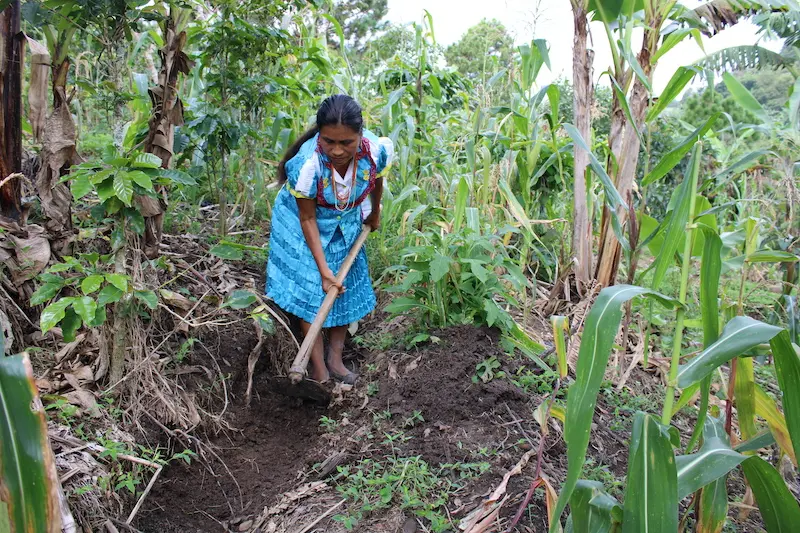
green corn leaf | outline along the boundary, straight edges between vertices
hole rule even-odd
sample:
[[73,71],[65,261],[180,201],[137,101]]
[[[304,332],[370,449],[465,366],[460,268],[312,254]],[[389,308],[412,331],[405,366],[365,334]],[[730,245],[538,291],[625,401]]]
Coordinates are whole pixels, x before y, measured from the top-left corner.
[[675,458],[668,431],[654,416],[638,411],[634,420],[629,453],[629,462],[624,502],[624,519],[622,533],[675,533],[678,529],[678,479]]
[[711,185],[720,183],[720,181],[731,175],[736,175],[750,168],[753,162],[757,161],[761,157],[770,153],[768,150],[757,150],[748,153],[734,162],[707,181],[707,184]]
[[42,312],[40,316],[40,329],[42,333],[45,333],[54,327],[64,318],[66,310],[73,302],[76,298],[69,297],[65,297],[47,306]]
[[75,298],[72,304],[72,307],[85,324],[91,324],[94,320],[97,304],[95,300],[87,295],[79,298]]
[[627,285],[618,285],[601,290],[586,318],[576,369],[576,382],[569,388],[567,406],[567,421],[564,437],[567,444],[568,466],[567,476],[554,511],[554,519],[550,529],[551,533],[555,533],[562,512],[570,499],[583,466],[589,441],[592,421],[598,394],[603,378],[612,346],[620,323],[622,314],[621,305],[637,296],[646,296],[654,299],[666,307],[673,308],[680,305],[678,301],[645,288]]
[[92,274],[83,279],[81,283],[81,291],[86,295],[92,294],[99,289],[104,279],[103,275],[97,274]]
[[782,401],[786,423],[791,439],[794,451],[795,457],[800,457],[800,389],[798,385],[800,381],[800,360],[794,348],[788,330],[783,330],[770,341],[779,386],[783,394]]
[[[650,109],[647,115],[646,122],[650,122],[659,116],[675,99],[682,91],[687,84],[694,78],[697,73],[696,68],[686,67],[679,67],[673,75],[667,85],[661,93],[656,102]],[[658,51],[662,52],[663,49]]]
[[800,261],[800,257],[797,256],[788,252],[773,250],[758,250],[746,256],[745,261],[749,263],[771,263],[794,262]]
[[386,312],[393,315],[397,315],[405,313],[413,309],[421,308],[433,312],[437,310],[414,299],[407,297],[401,297],[399,298],[393,298],[390,304],[385,307]]
[[782,477],[771,465],[759,457],[750,457],[742,465],[745,476],[752,489],[762,517],[768,533],[789,533],[795,531],[800,523],[800,506],[795,498],[788,489]]
[[787,422],[783,414],[779,410],[775,401],[756,383],[755,388],[756,414],[760,417],[763,418],[767,423],[771,433],[781,449],[791,460],[796,465],[797,461],[788,428]]
[[800,76],[795,81],[788,104],[789,110],[788,109],[789,120],[792,127],[794,130],[800,129]]
[[691,188],[692,180],[690,176],[698,171],[700,162],[701,144],[697,143],[693,152],[689,168],[689,173],[674,192],[674,206],[672,210],[672,216],[668,225],[665,230],[664,239],[659,253],[656,259],[652,281],[652,287],[656,288],[661,286],[668,268],[674,264],[674,258],[682,239],[685,239],[686,231],[686,226],[689,220],[692,196],[696,193]]
[[659,162],[643,179],[641,183],[642,188],[662,178],[680,163],[683,158],[692,148],[698,140],[702,139],[715,122],[719,116],[719,112],[709,117],[706,123],[699,127],[687,137],[676,147],[662,158]]
[[704,438],[703,445],[698,453],[676,457],[678,477],[678,500],[683,499],[708,484],[726,475],[744,461],[746,457],[732,449],[722,424],[718,419],[708,418],[705,423]]
[[569,329],[568,318],[564,316],[552,315],[550,319],[553,332],[555,348],[559,373],[561,379],[565,379],[568,373],[566,343],[566,338],[569,334]]
[[459,181],[457,190],[453,221],[453,232],[456,233],[460,230],[463,221],[469,195],[469,184],[466,177],[462,176]]
[[[698,224],[698,228],[703,232],[704,238],[700,276],[700,303],[703,331],[703,347],[709,347],[719,338],[719,311],[718,296],[722,262],[721,258],[722,242],[717,231],[705,224]],[[709,374],[699,382],[701,396],[698,414],[698,419],[687,447],[687,451],[691,451],[703,435],[708,409],[711,379]]]
[[774,437],[771,431],[768,429],[757,434],[756,436],[749,440],[741,443],[734,448],[737,452],[742,453],[751,452],[761,450],[770,446],[776,442]]
[[6,357],[2,354],[3,336],[0,329],[0,477],[3,481],[3,499],[0,506],[6,508],[12,531],[56,533],[61,531],[61,524],[58,500],[58,480],[54,461],[49,446],[45,416],[41,407],[35,409],[37,394],[33,373],[27,354]]
[[619,101],[621,106],[630,126],[632,126],[636,134],[640,141],[641,145],[645,145],[641,132],[632,115],[631,112],[627,96],[614,77],[610,70],[608,73],[613,89],[617,96],[617,100]]
[[605,189],[606,199],[610,208],[615,209],[619,206],[627,207],[624,200],[623,200],[603,166],[592,152],[579,132],[573,125],[566,123],[562,125],[578,147],[586,151],[590,160],[590,165],[593,171],[601,181]]
[[720,338],[688,363],[680,367],[678,375],[678,387],[685,388],[711,374],[716,368],[760,344],[767,342],[780,332],[780,328],[766,324],[748,317],[738,316],[731,320],[725,327]]
[[732,98],[743,108],[757,117],[763,122],[768,125],[773,124],[768,114],[761,105],[749,91],[734,76],[727,72],[723,74],[723,81],[731,94]]
[[721,533],[723,527],[727,519],[728,509],[728,496],[726,484],[726,476],[707,484],[701,491],[698,509],[697,533]]
[[575,490],[570,500],[570,509],[574,533],[611,533],[622,522],[622,509],[617,501],[605,492],[601,483],[587,480],[579,480],[576,485]]
[[734,386],[734,393],[735,403],[737,410],[737,416],[743,439],[746,440],[753,437],[758,433],[755,424],[755,380],[753,362],[752,358],[739,357],[737,360],[737,367]]
[[131,205],[133,193],[133,182],[130,173],[121,171],[114,174],[113,186],[113,190],[117,198],[127,206]]

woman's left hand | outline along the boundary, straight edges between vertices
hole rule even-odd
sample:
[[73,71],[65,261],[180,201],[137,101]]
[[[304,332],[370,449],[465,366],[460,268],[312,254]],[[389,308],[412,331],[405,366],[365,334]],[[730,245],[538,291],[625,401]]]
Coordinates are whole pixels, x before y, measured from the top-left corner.
[[380,209],[373,209],[372,213],[364,220],[364,224],[370,226],[373,232],[374,231],[378,230],[380,226]]

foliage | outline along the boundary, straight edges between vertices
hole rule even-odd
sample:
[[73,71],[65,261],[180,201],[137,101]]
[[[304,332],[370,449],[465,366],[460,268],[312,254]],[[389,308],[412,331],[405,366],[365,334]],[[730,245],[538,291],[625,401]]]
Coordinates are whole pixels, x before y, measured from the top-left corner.
[[490,73],[494,73],[502,69],[510,67],[513,45],[513,40],[502,23],[494,19],[489,20],[484,19],[476,25],[468,29],[459,41],[449,46],[445,51],[446,60],[469,79],[487,81]]

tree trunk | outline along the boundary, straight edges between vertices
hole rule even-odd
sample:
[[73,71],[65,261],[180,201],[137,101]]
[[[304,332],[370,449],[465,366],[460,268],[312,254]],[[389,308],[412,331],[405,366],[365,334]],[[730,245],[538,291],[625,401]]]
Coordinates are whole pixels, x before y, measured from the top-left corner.
[[[194,64],[183,51],[187,36],[185,31],[178,31],[185,24],[184,19],[189,16],[189,11],[172,8],[169,16],[164,24],[164,47],[160,52],[162,63],[158,78],[158,85],[150,90],[153,113],[149,123],[149,132],[145,144],[145,151],[156,155],[162,160],[162,168],[169,168],[173,154],[174,126],[183,124],[183,106],[178,94],[178,78],[180,73],[188,74]],[[158,257],[163,228],[163,218],[167,205],[166,189],[162,187],[158,191],[162,197],[157,200],[146,196],[136,197],[146,223],[146,227],[143,252],[150,259]]]
[[[624,113],[617,113],[617,106],[615,102],[615,109],[609,143],[613,155],[608,164],[608,172],[622,198],[628,198],[632,190],[637,168],[640,145],[640,141],[632,124],[628,123]],[[614,285],[621,258],[621,246],[614,233],[611,223],[611,212],[606,206],[603,211],[597,266],[595,277],[599,284],[604,287]],[[661,14],[657,13],[646,22],[642,48],[638,56],[638,60],[646,77],[652,79],[653,66],[651,59],[657,50],[662,21]],[[637,76],[629,100],[632,119],[641,132],[649,103],[648,90]],[[616,213],[621,227],[625,227],[628,211],[620,205]]]
[[[585,0],[573,0],[572,5],[574,21],[573,58],[573,111],[576,128],[587,143],[591,144],[592,73],[593,51],[587,50],[588,24]],[[591,280],[592,258],[592,230],[589,216],[585,175],[589,159],[588,152],[576,145],[574,147],[574,200],[573,217],[574,221],[573,242],[574,269],[578,291],[583,296]]]
[[21,102],[22,96],[23,35],[20,31],[20,1],[14,0],[0,15],[0,135],[3,145],[0,149],[0,209],[0,215],[19,221],[22,215],[21,202],[21,179],[11,175],[22,172]]

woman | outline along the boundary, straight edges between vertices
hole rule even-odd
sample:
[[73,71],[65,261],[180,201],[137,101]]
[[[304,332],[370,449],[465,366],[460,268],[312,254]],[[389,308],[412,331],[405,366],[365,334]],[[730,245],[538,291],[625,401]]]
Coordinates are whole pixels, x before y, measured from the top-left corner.
[[312,378],[322,384],[330,378],[352,385],[358,377],[344,366],[342,355],[348,325],[362,318],[373,310],[376,302],[369,274],[365,249],[361,250],[343,284],[336,282],[336,274],[365,224],[375,230],[379,228],[383,178],[391,161],[393,146],[389,139],[377,137],[364,129],[361,108],[355,100],[345,95],[335,95],[324,100],[317,113],[316,126],[304,134],[286,153],[278,168],[279,182],[283,184],[273,208],[267,278],[267,295],[283,310],[302,319],[303,334],[307,334],[328,289],[334,286],[339,289],[339,295],[324,324],[328,332],[329,348],[326,366],[322,336],[317,341],[311,353]]

